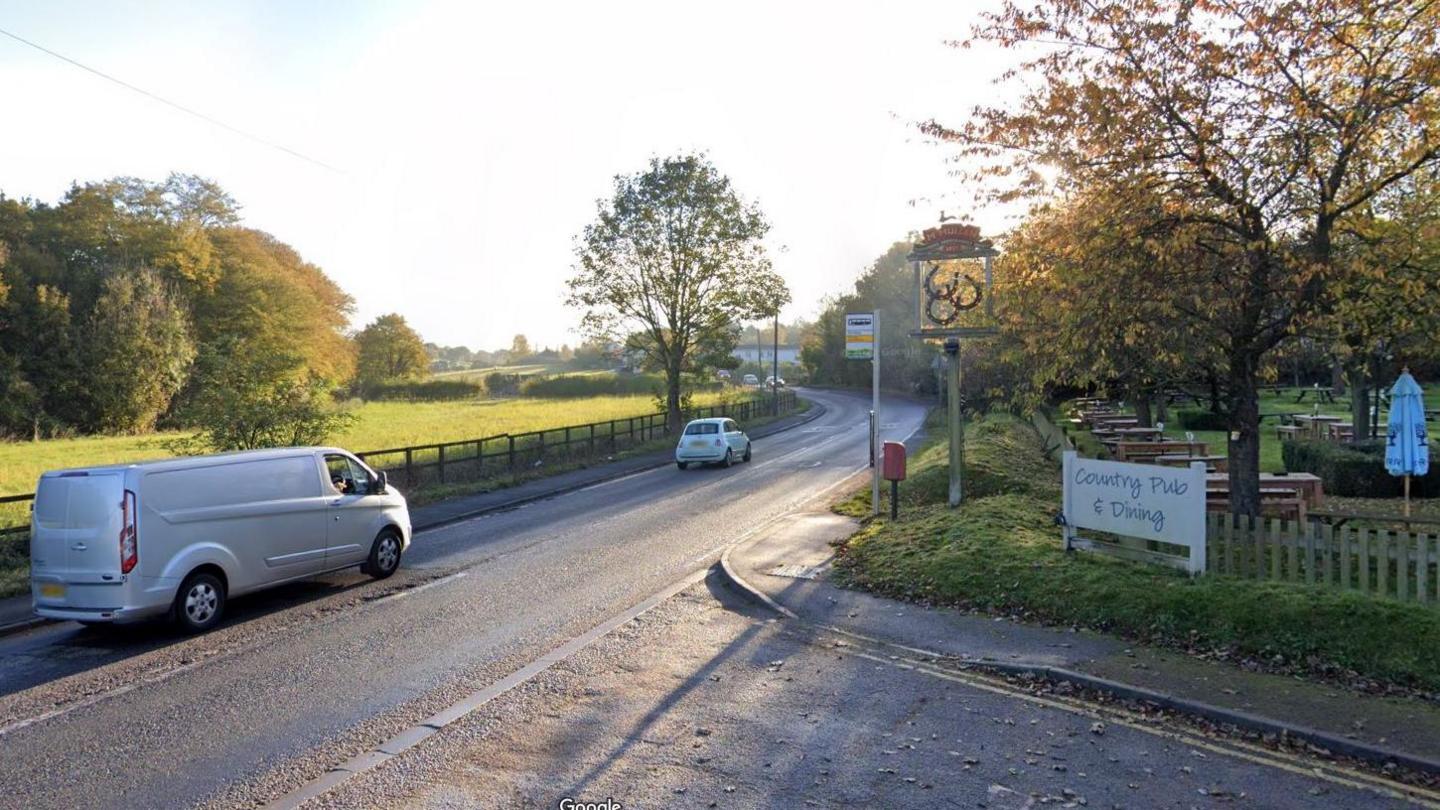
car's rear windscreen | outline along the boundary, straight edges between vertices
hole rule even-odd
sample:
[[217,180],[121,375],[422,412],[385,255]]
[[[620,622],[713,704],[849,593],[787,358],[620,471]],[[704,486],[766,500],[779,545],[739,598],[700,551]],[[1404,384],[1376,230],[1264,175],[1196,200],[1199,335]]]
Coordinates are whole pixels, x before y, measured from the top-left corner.
[[717,434],[719,431],[719,426],[715,423],[694,423],[687,426],[685,431],[686,435],[696,435]]

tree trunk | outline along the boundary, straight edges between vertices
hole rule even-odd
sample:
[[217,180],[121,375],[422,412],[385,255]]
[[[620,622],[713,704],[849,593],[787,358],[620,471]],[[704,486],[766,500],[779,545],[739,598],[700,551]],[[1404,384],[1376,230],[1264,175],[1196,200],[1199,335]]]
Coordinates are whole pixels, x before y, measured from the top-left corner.
[[1331,376],[1331,386],[1333,395],[1338,397],[1344,395],[1346,390],[1344,370],[1342,364],[1338,359],[1332,359]]
[[1369,380],[1364,378],[1364,372],[1359,372],[1351,381],[1351,424],[1355,424],[1355,441],[1365,441],[1369,436]]
[[1154,416],[1156,423],[1162,423],[1168,421],[1168,414],[1167,395],[1162,391],[1155,396]]
[[1230,435],[1228,441],[1228,467],[1230,498],[1230,508],[1233,513],[1258,516],[1260,511],[1259,462],[1260,441],[1258,381],[1254,365],[1243,358],[1231,361],[1229,384],[1230,411],[1229,415]]
[[1140,427],[1153,427],[1153,422],[1150,395],[1148,391],[1140,390],[1133,391],[1133,398],[1136,416]]
[[683,414],[681,410],[681,372],[677,365],[676,367],[666,369],[667,399],[667,429],[673,435],[678,435],[683,428]]
[[1220,413],[1221,409],[1219,380],[1214,371],[1207,371],[1207,378],[1210,402],[1209,409],[1212,413]]

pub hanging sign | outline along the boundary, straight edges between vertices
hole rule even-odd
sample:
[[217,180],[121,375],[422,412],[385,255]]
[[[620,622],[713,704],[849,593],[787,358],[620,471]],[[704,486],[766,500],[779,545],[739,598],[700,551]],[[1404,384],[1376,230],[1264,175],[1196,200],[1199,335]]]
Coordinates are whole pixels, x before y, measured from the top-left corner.
[[998,255],[990,240],[982,239],[977,225],[943,222],[940,226],[925,229],[907,258],[913,264],[916,295],[917,329],[913,334],[918,337],[984,336],[994,333],[992,287],[992,259]]

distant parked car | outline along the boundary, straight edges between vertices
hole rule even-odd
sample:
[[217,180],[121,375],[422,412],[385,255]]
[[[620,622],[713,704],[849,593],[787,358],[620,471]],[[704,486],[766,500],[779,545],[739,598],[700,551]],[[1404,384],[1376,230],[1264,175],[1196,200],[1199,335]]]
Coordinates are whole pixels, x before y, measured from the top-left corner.
[[725,369],[721,369],[716,372],[717,379],[726,381],[730,380],[732,375],[730,371]]
[[309,447],[254,451],[50,472],[40,477],[35,497],[31,531],[31,580],[34,611],[41,616],[92,623],[123,623],[168,614],[184,629],[198,633],[219,623],[229,597],[357,565],[375,579],[393,575],[411,541],[411,523],[405,498],[387,483],[385,473],[375,473],[346,450]]
[[753,374],[745,374],[742,379],[743,384],[747,385],[756,386],[760,384],[757,376]]
[[766,378],[765,387],[769,388],[786,387],[786,381],[782,378],[771,376]]
[[675,457],[678,468],[684,470],[692,463],[719,463],[728,468],[737,458],[747,462],[752,458],[751,441],[732,419],[725,418],[696,419],[687,424],[676,448]]

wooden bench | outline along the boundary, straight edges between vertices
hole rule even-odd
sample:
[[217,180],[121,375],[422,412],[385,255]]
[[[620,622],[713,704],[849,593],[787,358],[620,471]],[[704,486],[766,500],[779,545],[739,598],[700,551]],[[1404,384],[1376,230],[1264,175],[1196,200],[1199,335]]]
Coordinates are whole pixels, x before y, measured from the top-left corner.
[[[1306,520],[1307,510],[1305,499],[1293,489],[1277,488],[1262,488],[1260,491],[1262,516],[1296,520],[1302,522]],[[1227,486],[1223,488],[1207,488],[1206,497],[1206,510],[1212,512],[1230,512],[1230,492]]]
[[[1262,492],[1290,491],[1296,493],[1306,501],[1307,508],[1321,508],[1324,503],[1323,481],[1319,476],[1309,473],[1260,473],[1259,480]],[[1229,480],[1228,475],[1216,474],[1207,475],[1207,491],[1216,491],[1228,489]]]

